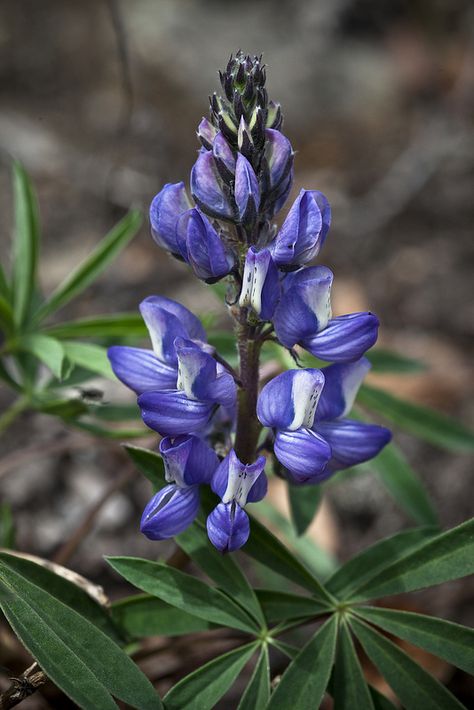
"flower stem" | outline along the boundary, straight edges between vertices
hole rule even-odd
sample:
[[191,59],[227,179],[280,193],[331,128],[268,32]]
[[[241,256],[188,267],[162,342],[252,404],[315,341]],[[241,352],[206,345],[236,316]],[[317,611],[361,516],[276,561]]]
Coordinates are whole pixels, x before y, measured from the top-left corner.
[[256,455],[256,449],[261,426],[256,415],[256,408],[258,395],[260,342],[257,337],[257,328],[247,322],[247,308],[240,309],[238,324],[236,329],[240,366],[240,386],[238,391],[237,410],[237,424],[235,446],[235,450],[238,457],[243,463],[252,463]]

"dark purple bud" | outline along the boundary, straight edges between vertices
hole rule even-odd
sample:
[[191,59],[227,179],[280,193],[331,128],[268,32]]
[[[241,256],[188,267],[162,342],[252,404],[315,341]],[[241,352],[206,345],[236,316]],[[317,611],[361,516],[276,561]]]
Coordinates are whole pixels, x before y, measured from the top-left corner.
[[189,527],[196,517],[199,510],[199,493],[197,487],[189,487],[181,488],[176,485],[168,485],[156,493],[146,506],[141,519],[140,529],[145,536],[152,540],[160,540],[167,539],[179,534]]
[[240,153],[237,156],[235,180],[235,200],[240,221],[245,224],[250,224],[255,221],[260,203],[260,195],[258,181],[254,171],[248,160]]
[[187,260],[197,277],[206,281],[215,281],[230,273],[235,263],[235,258],[232,252],[226,247],[216,231],[207,218],[196,207],[182,215],[178,223],[177,232],[178,243]]
[[219,131],[214,140],[212,148],[215,163],[221,177],[227,184],[234,180],[236,159],[232,150],[221,131]]
[[238,132],[238,146],[240,153],[250,160],[252,156],[254,148],[252,135],[248,125],[245,121],[244,117],[242,115],[240,122]]
[[198,127],[197,131],[197,135],[204,148],[208,150],[212,149],[212,145],[217,133],[216,129],[208,119],[203,117]]
[[166,184],[162,190],[156,195],[152,201],[150,208],[150,220],[153,238],[157,244],[175,255],[182,257],[176,239],[176,227],[179,217],[192,206],[191,202],[187,196],[183,182],[175,184]]
[[196,202],[203,211],[207,214],[214,217],[231,220],[233,216],[233,212],[232,207],[227,197],[212,153],[208,151],[199,154],[198,158],[191,171],[191,192]]
[[209,538],[212,544],[222,553],[231,552],[241,548],[247,542],[250,532],[250,526],[249,519],[246,513],[238,504],[234,503],[226,504],[220,503],[211,513],[207,519],[207,530]]

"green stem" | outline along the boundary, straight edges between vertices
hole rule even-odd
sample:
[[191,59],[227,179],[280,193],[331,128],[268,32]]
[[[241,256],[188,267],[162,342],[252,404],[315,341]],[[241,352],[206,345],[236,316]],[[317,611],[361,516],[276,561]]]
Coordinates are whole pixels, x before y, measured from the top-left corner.
[[13,422],[29,405],[29,399],[24,396],[20,396],[0,417],[0,434],[4,433]]
[[238,391],[237,412],[237,424],[235,446],[235,450],[238,457],[243,463],[251,463],[255,460],[257,444],[261,426],[256,415],[256,408],[258,395],[259,375],[259,358],[261,345],[256,336],[256,327],[247,323],[247,309],[240,310],[238,326],[236,330],[240,365],[240,380],[241,384]]

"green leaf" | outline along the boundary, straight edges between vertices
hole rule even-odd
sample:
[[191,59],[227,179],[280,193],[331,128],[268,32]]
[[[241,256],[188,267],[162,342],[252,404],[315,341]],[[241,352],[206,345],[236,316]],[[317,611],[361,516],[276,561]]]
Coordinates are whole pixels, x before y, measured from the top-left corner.
[[383,417],[401,428],[430,443],[441,448],[456,451],[474,451],[474,434],[457,421],[445,415],[431,409],[402,400],[387,392],[364,384],[358,392],[357,402],[372,411],[378,412]]
[[109,693],[137,708],[145,710],[162,707],[160,699],[149,681],[125,653],[107,636],[84,617],[5,564],[2,559],[0,563],[0,604],[7,619],[18,636],[46,673],[69,697],[81,707],[89,710],[117,708]]
[[365,710],[374,710],[372,699],[359,662],[350,634],[345,623],[340,625],[338,638],[333,688],[335,710],[354,710],[359,708]]
[[77,417],[88,412],[87,406],[79,399],[63,399],[48,397],[42,397],[36,396],[32,401],[32,407],[37,411],[54,416],[57,416],[67,420]]
[[44,332],[59,339],[106,338],[117,338],[132,337],[136,338],[148,337],[148,332],[140,313],[119,313],[117,314],[103,315],[92,317],[79,319],[47,327]]
[[13,516],[10,504],[6,502],[0,504],[0,547],[10,549],[14,547],[15,543],[15,528]]
[[94,344],[79,343],[68,341],[63,341],[62,344],[65,353],[69,360],[73,363],[105,377],[109,379],[116,379],[107,356],[107,349],[101,346]]
[[197,520],[193,525],[175,538],[176,542],[188,555],[221,589],[225,591],[253,617],[259,626],[265,627],[265,619],[254,591],[232,555],[223,555],[210,543],[205,526]]
[[0,294],[0,329],[8,336],[12,335],[14,331],[14,320],[13,311],[11,305],[4,296]]
[[346,598],[355,588],[373,577],[412,550],[422,545],[437,532],[437,528],[425,526],[404,531],[383,539],[359,553],[339,568],[331,578],[327,581],[326,586],[331,593],[340,598]]
[[74,270],[64,280],[39,309],[36,314],[37,320],[42,320],[64,306],[83,291],[98,278],[112,260],[122,251],[139,229],[142,219],[139,211],[131,211],[103,238],[87,258]]
[[415,613],[382,608],[362,607],[356,610],[357,615],[391,633],[441,658],[473,675],[474,675],[474,630],[445,620]]
[[257,648],[256,644],[252,643],[238,648],[220,656],[204,665],[178,682],[169,692],[164,699],[166,710],[211,710],[231,686]]
[[22,391],[22,387],[15,381],[8,371],[0,358],[0,378],[5,382],[13,389],[17,391]]
[[106,559],[118,573],[138,588],[161,599],[174,606],[213,623],[245,631],[249,633],[255,632],[254,624],[246,612],[220,591],[207,585],[196,578],[160,563],[137,558],[125,557],[110,557]]
[[289,580],[308,590],[321,601],[330,604],[332,599],[320,582],[311,573],[276,537],[254,518],[251,516],[251,531],[249,539],[243,549],[244,553],[257,560],[265,566]]
[[278,639],[272,638],[271,643],[272,645],[285,655],[292,660],[300,653],[300,649],[292,645],[282,641]]
[[4,299],[9,303],[11,298],[10,289],[2,264],[0,262],[0,296]]
[[387,567],[366,582],[356,587],[351,594],[351,599],[362,600],[396,594],[432,586],[468,575],[474,572],[474,518],[455,528],[434,537],[413,551]]
[[320,503],[322,499],[323,491],[320,486],[299,486],[288,485],[288,492],[292,521],[295,530],[298,535],[303,535],[314,518]]
[[62,344],[54,338],[38,333],[34,334],[24,335],[18,343],[18,349],[24,352],[31,353],[50,369],[53,374],[60,380],[63,372],[63,364],[65,353]]
[[373,687],[369,685],[369,690],[374,708],[374,710],[399,710],[388,698]]
[[424,486],[405,458],[401,451],[393,444],[389,444],[372,460],[370,465],[377,473],[382,482],[402,509],[406,511],[419,525],[438,525],[438,518],[432,503]]
[[237,710],[260,710],[266,707],[270,696],[270,666],[269,659],[268,648],[265,644],[261,649],[260,655],[250,680],[242,696]]
[[426,364],[421,361],[403,356],[393,351],[377,347],[367,352],[366,355],[372,366],[371,373],[394,373],[407,374],[418,373],[427,370]]
[[20,163],[15,162],[13,166],[13,179],[15,226],[15,234],[13,242],[13,262],[12,285],[13,307],[16,326],[20,327],[24,324],[28,317],[32,303],[35,289],[40,236],[38,218],[38,206],[32,185],[26,172]]
[[319,603],[313,598],[309,597],[305,597],[290,593],[263,589],[257,589],[256,592],[258,600],[262,608],[268,623],[275,623],[288,620],[303,618],[311,618],[328,612],[328,606]]
[[136,438],[145,438],[149,433],[145,428],[135,429],[109,429],[98,425],[89,421],[77,420],[71,420],[69,424],[81,430],[86,431],[96,436],[116,440],[124,440]]
[[351,619],[351,626],[369,657],[397,695],[404,707],[408,710],[420,710],[420,708],[428,708],[432,710],[457,710],[463,707],[448,690],[424,670],[396,645],[364,623]]
[[164,475],[164,463],[162,457],[156,453],[147,449],[127,444],[124,448],[140,472],[148,478],[152,484],[154,493],[166,485],[166,481]]
[[314,637],[308,642],[287,668],[270,699],[268,710],[288,710],[288,708],[319,708],[328,683],[335,656],[337,629],[337,619],[334,614],[318,631]]
[[111,611],[112,617],[117,626],[124,630],[129,637],[138,640],[145,637],[162,635],[167,636],[178,636],[216,628],[213,624],[168,604],[153,596],[142,594],[123,599],[112,604]]
[[[119,644],[123,640],[106,609],[102,606],[81,587],[68,579],[42,565],[14,554],[0,553],[0,562],[8,569],[27,579],[32,583],[78,613]],[[69,571],[64,568],[60,568],[66,575]]]

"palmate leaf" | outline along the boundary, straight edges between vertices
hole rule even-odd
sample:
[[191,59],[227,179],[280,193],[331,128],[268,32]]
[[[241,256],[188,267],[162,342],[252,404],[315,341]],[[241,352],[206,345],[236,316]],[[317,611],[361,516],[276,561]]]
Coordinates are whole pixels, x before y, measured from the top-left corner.
[[374,710],[372,699],[366,682],[348,629],[345,623],[341,623],[339,628],[333,686],[334,710]]
[[331,596],[316,578],[276,537],[254,518],[251,516],[251,531],[249,539],[242,551],[270,569],[298,585],[308,590],[322,602],[330,605],[333,600]]
[[292,522],[296,532],[299,535],[303,535],[314,518],[322,498],[323,490],[320,486],[296,486],[288,485],[288,496],[290,505]]
[[35,316],[38,321],[42,320],[64,306],[87,288],[90,284],[94,282],[112,260],[118,255],[134,236],[140,227],[142,219],[139,211],[131,211],[103,238],[91,253],[76,269],[72,271],[51,295],[40,307]]
[[288,666],[270,699],[268,710],[288,710],[288,708],[315,708],[319,707],[328,683],[335,656],[337,629],[337,619],[334,614],[318,631]]
[[357,615],[368,621],[397,636],[416,645],[458,667],[474,675],[474,630],[445,620],[415,613],[382,608],[362,607],[356,610]]
[[113,603],[111,607],[111,615],[116,624],[130,637],[137,640],[146,637],[161,635],[166,636],[178,636],[217,628],[216,625],[173,606],[153,596],[144,594],[138,594]]
[[270,694],[270,669],[268,648],[265,644],[261,649],[259,658],[249,682],[240,700],[237,710],[259,710],[266,707]]
[[409,464],[401,451],[392,443],[385,447],[370,463],[370,468],[376,472],[384,485],[389,491],[397,503],[420,525],[438,525],[438,519],[433,505],[424,486]]
[[174,606],[213,623],[238,629],[250,633],[258,632],[259,628],[253,619],[239,606],[228,597],[217,589],[210,587],[198,579],[161,563],[130,557],[113,557],[107,559],[110,565],[122,576],[141,590],[153,595]]
[[457,527],[439,535],[433,537],[422,545],[387,567],[356,587],[349,596],[353,600],[364,600],[411,591],[435,585],[469,575],[474,572],[474,518]]
[[398,559],[404,556],[412,550],[422,545],[438,531],[432,525],[404,531],[383,539],[359,553],[339,568],[326,583],[326,587],[331,593],[340,598],[345,598],[356,588],[388,567]]
[[364,623],[352,618],[350,622],[352,629],[369,657],[400,699],[404,707],[408,710],[420,710],[420,708],[430,708],[430,710],[457,710],[464,708],[449,691],[411,659],[408,655],[392,642]]
[[256,592],[258,600],[262,608],[268,623],[274,623],[303,618],[312,618],[327,613],[328,609],[326,605],[319,603],[313,598],[309,597],[305,597],[290,593],[263,589],[257,589]]
[[13,247],[12,296],[15,325],[20,328],[26,321],[29,315],[33,300],[35,289],[40,236],[39,228],[37,203],[33,188],[26,172],[20,163],[15,162],[13,166],[13,181],[15,224]]
[[0,566],[0,605],[8,621],[24,645],[37,660],[44,672],[76,703],[85,710],[116,709],[116,704],[112,699],[111,694],[138,709],[149,710],[161,708],[162,704],[152,685],[120,647],[87,619],[1,561]]
[[189,556],[221,589],[225,591],[254,617],[259,626],[265,627],[265,619],[254,591],[232,555],[223,555],[210,543],[205,526],[199,521],[195,521],[192,526],[175,538],[177,543]]
[[212,660],[184,678],[175,685],[164,698],[166,710],[212,710],[217,702],[229,689],[257,648],[257,643],[251,643],[231,651]]
[[360,389],[357,398],[357,402],[370,410],[378,413],[387,420],[420,438],[436,446],[454,451],[474,451],[474,434],[457,421],[443,414],[427,408],[398,398],[382,390],[364,384]]

